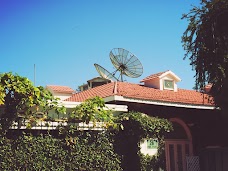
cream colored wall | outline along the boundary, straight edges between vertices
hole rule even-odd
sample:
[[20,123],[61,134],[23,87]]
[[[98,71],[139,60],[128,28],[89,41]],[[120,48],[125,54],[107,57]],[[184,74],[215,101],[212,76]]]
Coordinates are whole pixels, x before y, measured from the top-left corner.
[[142,154],[152,156],[156,154],[158,150],[159,149],[148,149],[147,146],[147,140],[146,139],[142,140],[142,142],[140,144],[140,151]]
[[160,89],[160,83],[158,78],[154,79],[146,81],[145,82],[145,86],[154,88],[159,89]]
[[164,85],[163,87],[164,81],[165,80],[170,80],[174,81],[174,91],[177,91],[177,86],[176,81],[170,76],[168,75],[160,79],[158,78],[150,80],[145,81],[145,86],[155,88],[160,90],[164,90]]
[[53,93],[54,97],[60,98],[60,100],[64,100],[72,96],[72,94],[62,93]]

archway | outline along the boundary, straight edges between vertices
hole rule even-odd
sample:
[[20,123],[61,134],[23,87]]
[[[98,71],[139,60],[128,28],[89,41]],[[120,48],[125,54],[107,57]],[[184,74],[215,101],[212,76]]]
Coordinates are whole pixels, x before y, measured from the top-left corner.
[[174,131],[166,135],[165,143],[166,161],[167,171],[186,171],[186,156],[192,156],[192,136],[190,131],[188,127],[184,122],[184,121],[178,118],[172,118],[169,120],[173,123]]

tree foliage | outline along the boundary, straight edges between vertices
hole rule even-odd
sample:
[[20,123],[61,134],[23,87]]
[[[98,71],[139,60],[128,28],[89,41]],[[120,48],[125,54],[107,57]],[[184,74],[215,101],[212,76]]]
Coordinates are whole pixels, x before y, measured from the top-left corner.
[[191,60],[191,64],[193,68],[196,72],[195,76],[196,80],[196,89],[202,89],[206,84],[210,83],[212,86],[210,93],[214,98],[215,103],[221,108],[226,111],[228,111],[228,99],[225,97],[228,93],[228,21],[228,0],[202,0],[199,7],[193,7],[188,14],[183,14],[183,19],[187,19],[189,23],[187,28],[182,37],[183,46],[186,51],[185,58],[187,57]]
[[89,122],[93,122],[94,124],[97,122],[103,122],[108,125],[114,124],[113,123],[113,115],[111,110],[106,108],[104,100],[100,97],[97,96],[86,100],[79,105],[75,107],[73,111],[70,116],[70,118],[84,122],[88,124]]
[[8,73],[4,73],[0,75],[0,102],[4,107],[4,112],[0,114],[0,128],[3,133],[7,131],[14,121],[18,121],[22,117],[28,119],[35,115],[37,111],[42,111],[46,115],[50,110],[54,109],[58,112],[64,112],[64,108],[59,106],[58,105],[58,99],[55,99],[49,91],[40,86],[36,88],[29,79],[10,72]]

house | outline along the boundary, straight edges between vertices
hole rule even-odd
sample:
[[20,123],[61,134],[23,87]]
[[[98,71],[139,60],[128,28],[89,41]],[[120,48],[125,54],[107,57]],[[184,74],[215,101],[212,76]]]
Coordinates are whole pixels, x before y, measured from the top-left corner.
[[47,84],[46,89],[50,91],[53,95],[54,96],[60,99],[60,100],[64,100],[70,97],[75,93],[77,92],[71,88],[67,86],[62,86],[52,85],[48,85]]
[[87,84],[82,84],[84,85],[79,86],[80,91],[88,90],[88,89],[96,87],[104,84],[112,82],[113,81],[105,78],[97,77],[96,77],[92,79],[87,81]]
[[67,105],[82,102],[87,99],[95,96],[99,96],[103,98],[107,105],[126,106],[127,106],[128,111],[136,111],[145,113],[151,116],[156,116],[168,119],[173,123],[174,131],[166,136],[165,142],[166,162],[167,171],[185,171],[195,163],[196,163],[195,167],[198,167],[199,159],[198,157],[203,149],[213,147],[223,146],[222,133],[221,134],[222,126],[221,122],[222,118],[220,112],[215,107],[209,96],[204,92],[199,92],[194,90],[178,89],[178,82],[182,80],[175,74],[171,70],[166,71],[151,75],[141,80],[139,84],[124,82],[110,82],[74,94],[70,97],[64,100],[63,103]]
[[[78,93],[69,87],[67,86],[49,85],[47,85],[46,88],[48,90],[53,94],[53,96],[60,99],[60,104],[66,107],[67,111],[67,113],[71,112],[74,107],[78,105],[82,102],[85,101],[72,101],[66,100],[70,98],[75,94],[80,94]],[[109,109],[112,109],[114,113],[116,115],[123,112],[127,112],[127,106],[125,105],[107,104],[106,103],[106,107]],[[110,80],[100,78],[96,78],[91,80],[96,80],[94,81],[99,83],[96,84],[92,83],[89,84],[91,85],[97,85],[93,87],[95,87],[99,86],[101,83],[105,84],[111,82]],[[86,90],[91,88],[91,87],[87,85],[88,86],[86,89]],[[89,81],[87,82],[89,83]],[[98,82],[99,80],[100,82]],[[93,97],[92,95],[91,97]]]

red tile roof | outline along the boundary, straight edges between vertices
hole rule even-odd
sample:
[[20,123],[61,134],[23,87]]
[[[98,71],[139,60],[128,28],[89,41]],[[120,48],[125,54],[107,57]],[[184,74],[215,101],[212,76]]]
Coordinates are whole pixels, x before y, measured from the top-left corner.
[[47,89],[54,91],[52,92],[63,93],[70,93],[70,94],[76,91],[71,88],[67,86],[64,86],[50,85],[45,86],[47,87]]
[[114,95],[114,87],[115,83],[113,82],[106,84],[90,89],[77,93],[73,95],[69,98],[64,101],[70,101],[81,102],[86,100],[87,99],[92,97],[99,96],[103,98]]
[[140,81],[141,82],[145,82],[143,81],[150,80],[156,78],[160,78],[158,77],[165,73],[169,71],[168,69],[167,71],[161,72],[154,74],[148,76]]
[[103,98],[116,95],[131,98],[143,100],[147,100],[164,102],[179,103],[183,104],[206,105],[212,105],[212,104],[208,102],[208,95],[192,90],[188,90],[180,89],[176,92],[168,90],[161,90],[153,88],[147,87],[143,85],[136,84],[124,82],[113,82],[84,91],[78,93],[73,95],[65,101],[70,101],[81,102],[87,99],[95,96],[99,96]]

